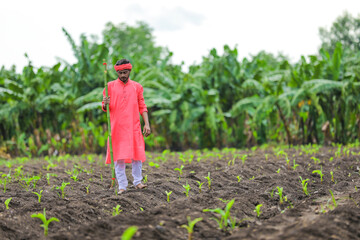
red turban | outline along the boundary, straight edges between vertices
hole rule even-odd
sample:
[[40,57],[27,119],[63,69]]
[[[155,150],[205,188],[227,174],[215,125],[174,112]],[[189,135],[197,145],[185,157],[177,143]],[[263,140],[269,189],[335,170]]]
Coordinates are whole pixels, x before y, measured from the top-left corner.
[[114,69],[117,71],[127,70],[131,70],[132,68],[132,66],[129,62],[128,64],[116,65],[114,65]]

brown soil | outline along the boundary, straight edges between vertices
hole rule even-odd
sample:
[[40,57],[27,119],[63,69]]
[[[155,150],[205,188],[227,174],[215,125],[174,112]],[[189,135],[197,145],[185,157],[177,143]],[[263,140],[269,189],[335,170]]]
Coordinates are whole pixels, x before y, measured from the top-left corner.
[[[359,155],[352,155],[351,151],[357,154],[360,149],[351,149],[349,156],[333,157],[338,148],[322,148],[315,154],[300,154],[300,149],[286,149],[292,167],[294,158],[299,165],[295,170],[288,168],[284,156],[277,157],[272,150],[239,151],[235,153],[249,155],[244,165],[238,156],[234,165],[227,163],[234,158],[231,152],[211,155],[206,152],[198,163],[196,152],[193,162],[185,165],[180,181],[179,172],[173,170],[183,164],[178,154],[168,154],[161,160],[161,154],[152,154],[144,164],[143,175],[147,175],[148,189],[138,190],[131,186],[125,193],[118,195],[108,188],[111,180],[110,168],[103,165],[104,158],[95,158],[95,162],[90,164],[85,157],[72,157],[67,163],[54,161],[58,166],[46,170],[47,162],[42,160],[23,163],[24,174],[42,174],[41,178],[36,185],[36,189],[30,184],[29,192],[19,185],[19,180],[14,177],[4,193],[2,188],[0,195],[0,239],[45,239],[40,219],[29,217],[35,213],[42,213],[45,207],[47,218],[56,217],[61,221],[49,224],[49,239],[120,239],[124,231],[130,226],[137,226],[138,230],[133,239],[187,239],[187,230],[180,225],[187,224],[187,215],[194,219],[202,216],[202,221],[195,224],[193,239],[360,239],[360,192]],[[222,201],[236,199],[230,213],[237,220],[235,229],[220,230],[216,221],[210,218],[218,217],[217,213],[203,212],[203,209],[225,208],[226,204]],[[64,171],[73,169],[76,164],[81,172],[76,182]],[[310,197],[304,194],[298,177],[310,179],[308,186]],[[63,200],[58,194],[60,190],[55,189],[63,182],[71,182],[65,189],[66,196]],[[276,187],[283,187],[287,201],[280,205]],[[185,196],[183,185],[187,182],[191,185],[189,197]],[[322,184],[318,175],[311,171],[322,168],[324,175]],[[118,216],[112,216],[113,208],[119,204],[122,211]],[[127,165],[127,173],[130,187],[132,180],[131,165]],[[333,191],[338,206],[334,209],[329,189]],[[263,204],[260,217],[256,217],[255,208],[259,204]],[[46,179],[46,173],[56,173],[58,177],[51,177],[49,186]],[[206,177],[209,171],[212,180],[211,189],[208,189]],[[43,189],[43,196],[40,204],[34,191],[38,192]],[[5,210],[4,201],[11,197],[10,210]],[[148,166],[151,161],[159,163],[159,168]],[[200,194],[197,181],[205,182]],[[8,167],[1,165],[0,172],[8,173]],[[169,204],[165,191],[172,191]],[[321,161],[315,164],[311,157],[316,157]],[[15,174],[16,163],[12,168],[11,175]],[[334,183],[331,178],[330,171],[334,171]],[[89,194],[85,190],[90,183]],[[240,183],[236,176],[242,177]],[[101,182],[101,173],[105,180]],[[330,156],[335,158],[330,162]]]

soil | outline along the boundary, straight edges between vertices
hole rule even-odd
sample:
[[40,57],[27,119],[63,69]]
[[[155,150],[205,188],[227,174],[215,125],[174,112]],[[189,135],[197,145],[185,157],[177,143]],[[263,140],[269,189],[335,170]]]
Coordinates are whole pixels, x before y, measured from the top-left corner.
[[[129,184],[127,191],[121,194],[115,194],[116,186],[110,190],[111,174],[110,167],[104,164],[105,156],[96,156],[90,164],[88,156],[71,157],[67,161],[53,160],[54,166],[47,167],[49,163],[43,159],[33,160],[11,166],[12,181],[7,184],[5,194],[0,188],[0,239],[45,239],[41,220],[30,216],[35,213],[42,213],[45,207],[47,218],[56,217],[60,221],[50,223],[48,239],[120,239],[124,231],[131,226],[139,227],[132,239],[188,239],[187,229],[181,226],[187,223],[187,217],[203,219],[194,226],[193,239],[349,239],[360,239],[360,197],[359,148],[351,148],[348,154],[335,157],[335,152],[339,149],[334,147],[323,147],[312,153],[309,146],[304,151],[299,148],[284,149],[290,159],[290,169],[283,155],[276,156],[273,149],[246,150],[205,152],[199,157],[199,151],[191,153],[195,155],[191,164],[183,163],[180,159],[189,159],[191,152],[166,154],[156,153],[148,153],[147,161],[143,165],[143,176],[147,176],[148,189],[136,189],[132,186],[131,165],[127,165],[127,173]],[[202,211],[207,209],[225,208],[227,200],[236,200],[229,212],[233,220],[236,216],[236,224],[234,228],[219,229],[219,225],[214,219],[220,216],[216,213]],[[15,169],[22,165],[25,175],[41,175],[40,179],[34,188],[32,181],[27,190],[25,182],[16,177]],[[304,195],[299,176],[308,180],[309,196]],[[60,186],[62,182],[70,182],[65,188],[65,197],[61,199],[61,191],[55,187]],[[74,181],[66,171],[71,171],[78,168],[78,180]],[[277,187],[282,187],[286,200],[281,205]],[[258,204],[262,204],[260,217],[256,216],[254,209]],[[112,216],[113,210],[119,204],[122,211],[118,215]],[[4,165],[0,165],[0,172],[7,175],[9,168]],[[41,203],[33,192],[43,190]],[[184,194],[186,182],[190,185],[189,198]],[[311,172],[322,169],[324,175],[322,183],[319,174]],[[179,181],[179,172],[173,169],[185,165]],[[209,190],[206,178],[209,171],[212,182]],[[50,186],[46,178],[46,173],[54,173],[58,176],[50,176]],[[5,209],[5,200],[11,197],[9,209]],[[329,189],[333,192],[337,204],[335,208]],[[241,157],[245,154],[249,155],[243,165]],[[169,203],[165,191],[172,191]],[[204,182],[200,193],[197,181]],[[293,158],[299,166],[292,170]],[[150,162],[159,163],[159,167],[149,166]],[[230,161],[235,157],[234,164]],[[330,174],[333,171],[333,181]],[[89,185],[89,192],[85,189]]]

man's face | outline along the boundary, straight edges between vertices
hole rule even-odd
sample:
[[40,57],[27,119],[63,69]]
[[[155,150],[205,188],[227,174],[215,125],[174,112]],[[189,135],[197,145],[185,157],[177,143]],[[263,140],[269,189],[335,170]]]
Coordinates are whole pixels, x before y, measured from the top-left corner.
[[120,70],[122,71],[117,71],[118,76],[119,78],[122,82],[126,82],[128,80],[130,72],[130,70]]

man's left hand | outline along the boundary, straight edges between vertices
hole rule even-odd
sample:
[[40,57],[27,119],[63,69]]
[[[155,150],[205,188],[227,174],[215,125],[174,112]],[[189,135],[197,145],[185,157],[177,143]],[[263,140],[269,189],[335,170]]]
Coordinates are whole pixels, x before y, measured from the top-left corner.
[[149,136],[151,134],[151,130],[149,125],[145,125],[143,129],[143,133],[145,137]]

